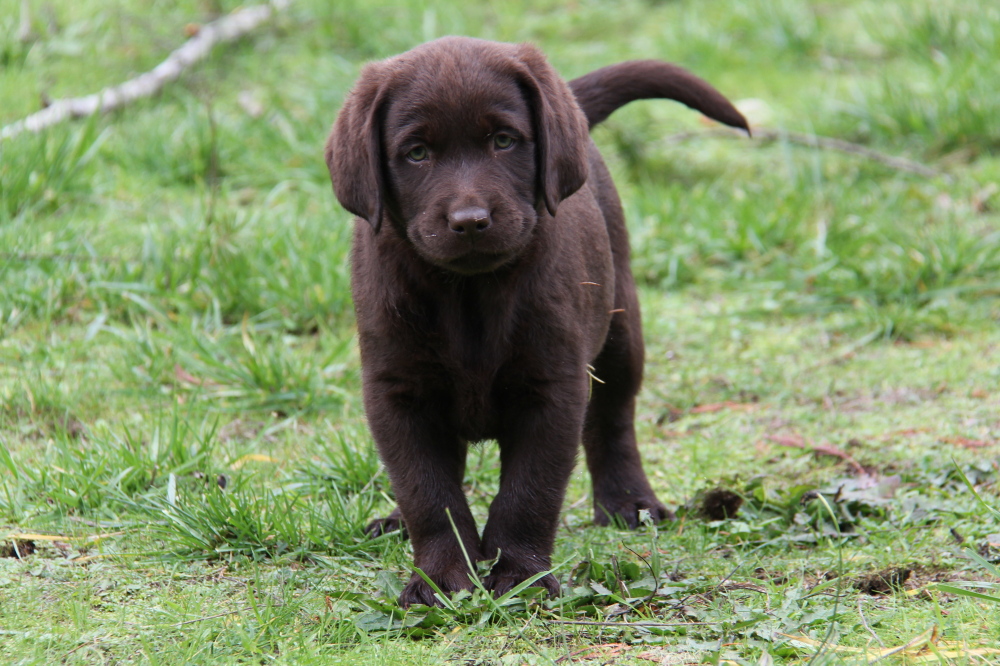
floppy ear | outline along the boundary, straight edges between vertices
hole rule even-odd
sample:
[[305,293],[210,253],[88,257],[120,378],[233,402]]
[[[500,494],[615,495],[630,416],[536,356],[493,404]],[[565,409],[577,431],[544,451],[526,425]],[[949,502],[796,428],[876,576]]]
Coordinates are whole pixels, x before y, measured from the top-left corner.
[[372,63],[365,66],[358,81],[346,99],[335,122],[325,148],[325,156],[336,196],[343,207],[355,215],[368,221],[376,233],[380,229],[384,208],[384,185],[380,131],[381,108],[386,95],[380,63]]
[[538,189],[549,213],[554,216],[560,203],[580,188],[588,178],[588,126],[586,118],[564,80],[557,74],[538,49],[528,43],[517,46],[517,56],[523,65],[522,80],[531,102],[537,150]]

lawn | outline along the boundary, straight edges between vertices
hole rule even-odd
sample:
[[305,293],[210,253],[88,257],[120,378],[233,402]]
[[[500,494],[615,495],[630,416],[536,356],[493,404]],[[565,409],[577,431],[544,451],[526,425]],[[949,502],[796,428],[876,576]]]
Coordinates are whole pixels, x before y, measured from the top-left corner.
[[[284,13],[240,41],[220,46],[162,93],[118,112],[0,141],[0,659],[7,664],[695,664],[997,663],[1000,659],[1000,234],[1000,6],[969,0],[719,0],[415,2],[295,0]],[[628,218],[645,324],[647,367],[637,423],[645,464],[659,497],[678,512],[678,520],[633,531],[593,527],[587,473],[581,463],[570,484],[554,559],[563,597],[460,595],[439,609],[400,609],[394,601],[412,566],[409,543],[392,534],[368,541],[363,526],[392,507],[391,492],[365,424],[347,266],[352,218],[335,203],[321,151],[325,137],[362,64],[448,33],[537,43],[567,79],[620,60],[660,57],[704,76],[746,111],[758,139],[729,134],[671,101],[640,102],[619,111],[593,133],[617,181]],[[204,24],[241,6],[234,0],[54,0],[44,3],[0,3],[0,127],[15,122],[51,100],[94,93],[152,68]],[[470,453],[466,492],[480,526],[499,481],[496,445],[487,441]],[[846,141],[849,151],[833,150],[816,136]]]

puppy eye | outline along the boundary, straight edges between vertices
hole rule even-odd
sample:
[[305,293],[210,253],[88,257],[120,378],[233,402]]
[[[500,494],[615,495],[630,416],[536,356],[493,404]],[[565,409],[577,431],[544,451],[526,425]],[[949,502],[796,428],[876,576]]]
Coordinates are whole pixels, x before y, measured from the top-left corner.
[[428,156],[428,149],[424,146],[416,146],[409,151],[405,156],[410,162],[420,162],[426,160]]
[[494,136],[494,144],[497,149],[504,150],[510,148],[514,143],[514,139],[511,135],[501,133]]

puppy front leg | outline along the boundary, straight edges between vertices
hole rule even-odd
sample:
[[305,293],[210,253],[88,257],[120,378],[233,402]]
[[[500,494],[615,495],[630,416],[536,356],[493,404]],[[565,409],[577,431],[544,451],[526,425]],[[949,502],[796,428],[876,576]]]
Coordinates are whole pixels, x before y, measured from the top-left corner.
[[[469,572],[462,545],[473,563],[480,558],[480,543],[475,524],[462,489],[467,444],[442,425],[440,415],[426,406],[402,405],[377,398],[366,400],[371,429],[383,461],[387,469],[401,514],[414,549],[414,564],[445,592],[472,588]],[[432,588],[415,572],[398,599],[403,607],[415,604],[438,605]],[[456,536],[456,529],[461,538],[461,546]]]
[[[506,420],[507,426],[499,439],[501,458],[500,490],[491,504],[482,542],[483,559],[499,557],[486,581],[486,586],[500,596],[533,575],[551,568],[551,558],[560,510],[575,460],[584,418],[586,398],[586,381],[576,381],[564,391],[562,400],[538,401],[544,404],[527,405]],[[551,595],[559,595],[559,582],[550,573],[534,584],[548,589]]]

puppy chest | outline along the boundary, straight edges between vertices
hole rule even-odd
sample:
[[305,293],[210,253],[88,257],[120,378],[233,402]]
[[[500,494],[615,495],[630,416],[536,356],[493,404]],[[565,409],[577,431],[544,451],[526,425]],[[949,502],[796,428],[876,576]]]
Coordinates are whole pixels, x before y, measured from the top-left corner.
[[[450,401],[450,417],[455,429],[461,438],[471,442],[501,438],[502,434],[514,422],[542,406],[559,400],[560,390],[565,386],[572,386],[573,382],[557,382],[534,374],[526,375],[523,368],[514,369],[507,366],[491,378],[462,376],[456,378]],[[537,370],[545,368],[528,368],[528,370]]]
[[451,419],[460,437],[468,441],[479,441],[489,439],[495,439],[498,435],[500,409],[491,383],[480,381],[460,381],[455,385],[451,403]]

